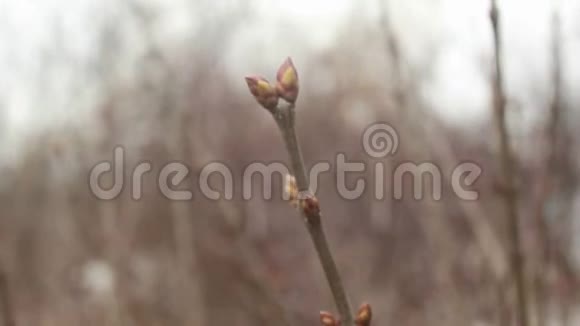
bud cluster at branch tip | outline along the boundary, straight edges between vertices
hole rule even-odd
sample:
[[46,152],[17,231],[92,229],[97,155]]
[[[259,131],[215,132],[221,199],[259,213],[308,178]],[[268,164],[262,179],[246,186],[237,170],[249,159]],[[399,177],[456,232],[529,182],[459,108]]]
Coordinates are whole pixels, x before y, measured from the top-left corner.
[[294,104],[298,96],[299,87],[298,80],[298,74],[292,60],[288,57],[282,64],[278,70],[276,77],[277,80],[276,85],[272,85],[268,80],[260,76],[249,76],[245,77],[248,88],[259,104],[265,108],[271,111],[275,110],[278,104],[279,98],[282,98],[288,102]]

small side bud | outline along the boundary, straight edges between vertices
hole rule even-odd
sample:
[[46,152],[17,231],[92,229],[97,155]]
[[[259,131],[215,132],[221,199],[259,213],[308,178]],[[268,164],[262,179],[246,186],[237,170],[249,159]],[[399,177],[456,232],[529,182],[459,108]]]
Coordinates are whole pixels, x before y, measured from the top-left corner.
[[337,320],[335,318],[331,313],[325,311],[321,311],[320,314],[320,321],[322,326],[340,326],[340,322]]
[[298,208],[299,206],[299,193],[295,177],[291,175],[287,174],[285,177],[284,195],[284,199],[287,199],[294,208]]
[[262,77],[258,76],[249,76],[245,78],[246,82],[250,91],[260,105],[269,110],[275,109],[278,103],[279,97],[277,93],[276,89],[269,81]]
[[318,199],[313,195],[309,194],[305,194],[307,195],[302,195],[300,201],[300,209],[301,207],[303,213],[308,219],[312,221],[318,219],[320,215],[320,207]]
[[356,326],[371,326],[372,314],[371,306],[367,303],[363,303],[360,307],[357,314],[355,321]]
[[280,67],[277,73],[277,81],[276,88],[278,95],[287,101],[291,103],[295,102],[298,96],[299,88],[299,83],[298,74],[296,69],[290,57],[288,57]]

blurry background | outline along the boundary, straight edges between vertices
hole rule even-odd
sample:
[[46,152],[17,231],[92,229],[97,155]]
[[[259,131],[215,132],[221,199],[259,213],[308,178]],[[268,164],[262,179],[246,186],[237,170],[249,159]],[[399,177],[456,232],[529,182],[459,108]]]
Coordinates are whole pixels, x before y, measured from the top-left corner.
[[[354,201],[339,198],[332,173],[322,176],[319,191],[327,234],[353,305],[372,302],[377,325],[510,325],[514,312],[514,288],[509,269],[507,218],[497,183],[499,157],[492,117],[493,44],[488,1],[442,0],[392,1],[316,0],[271,1],[149,0],[49,0],[38,2],[0,0],[0,316],[3,323],[21,325],[283,325],[317,325],[318,311],[335,308],[313,248],[297,213],[280,199],[281,179],[274,180],[274,200],[241,200],[241,188],[237,188],[233,201],[206,200],[194,185],[204,164],[220,160],[235,172],[236,186],[240,185],[243,168],[253,161],[284,161],[288,158],[273,121],[248,93],[243,76],[260,73],[271,79],[285,56],[292,56],[301,78],[297,123],[307,166],[345,153],[350,160],[369,160],[359,141],[366,126],[384,120],[397,129],[401,143],[397,155],[378,160],[390,168],[404,161],[432,161],[448,173],[465,159],[478,163],[485,171],[475,186],[482,196],[475,202],[460,201],[446,188],[442,201],[414,200],[409,183],[404,200],[393,200],[391,188],[383,201],[374,200],[373,191]],[[534,325],[580,325],[578,310],[580,240],[573,236],[580,231],[578,186],[580,75],[580,2],[574,1],[500,0],[509,131],[516,155],[520,218],[530,316]],[[116,145],[126,148],[126,182],[130,185],[132,167],[143,161],[152,162],[155,172],[173,160],[186,162],[193,172],[181,187],[195,190],[192,202],[169,201],[157,190],[155,174],[145,175],[143,199],[132,201],[129,185],[115,201],[101,201],[91,194],[88,183],[89,169],[100,161],[111,160]],[[372,183],[372,168],[363,174]],[[222,180],[211,177],[219,189]]]

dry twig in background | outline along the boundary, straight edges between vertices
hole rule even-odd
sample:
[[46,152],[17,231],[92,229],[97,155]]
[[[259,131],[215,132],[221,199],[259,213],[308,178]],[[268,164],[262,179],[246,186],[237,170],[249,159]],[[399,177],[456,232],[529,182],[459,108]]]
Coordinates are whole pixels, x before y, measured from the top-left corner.
[[526,285],[524,271],[524,261],[521,246],[518,211],[517,205],[518,201],[517,191],[515,181],[515,168],[506,121],[506,99],[503,86],[503,72],[501,62],[502,52],[500,32],[500,25],[499,12],[496,0],[492,0],[492,5],[490,13],[490,18],[493,31],[493,35],[495,56],[495,77],[493,81],[494,107],[494,121],[497,131],[499,139],[500,177],[501,186],[508,222],[508,235],[510,243],[510,260],[512,269],[512,273],[516,288],[516,297],[517,319],[520,326],[528,326],[527,297]]
[[543,164],[538,180],[538,193],[536,203],[536,220],[540,245],[539,252],[539,260],[534,271],[534,283],[535,291],[534,295],[536,303],[536,317],[538,326],[543,326],[547,324],[546,315],[546,308],[548,292],[548,284],[542,269],[552,263],[553,246],[545,214],[545,210],[548,200],[554,189],[555,175],[558,169],[557,162],[559,133],[561,109],[561,74],[560,21],[558,9],[555,9],[552,17],[552,69],[553,95],[549,111],[549,116],[545,132],[547,143],[544,151]]

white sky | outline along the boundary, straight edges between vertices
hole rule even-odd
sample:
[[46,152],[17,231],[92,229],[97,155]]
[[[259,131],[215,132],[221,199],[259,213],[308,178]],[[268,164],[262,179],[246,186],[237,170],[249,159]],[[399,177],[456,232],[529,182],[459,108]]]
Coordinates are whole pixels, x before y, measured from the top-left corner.
[[[94,107],[101,93],[98,81],[89,79],[83,69],[99,58],[93,47],[98,38],[98,25],[109,19],[123,19],[124,11],[116,0],[49,0],[30,2],[15,0],[0,0],[0,146],[0,156],[8,160],[18,154],[20,141],[35,131],[76,121]],[[425,96],[431,99],[436,109],[452,123],[458,124],[487,117],[489,113],[486,103],[489,99],[486,71],[490,59],[491,37],[487,14],[488,2],[479,0],[391,0],[390,15],[406,56],[413,65],[432,56],[435,61],[433,80],[425,87]],[[357,19],[377,21],[377,0],[362,1],[350,0],[301,0],[285,1],[249,0],[256,19],[243,25],[234,39],[229,69],[233,77],[238,78],[252,71],[268,71],[283,58],[290,54],[297,63],[305,62],[311,54],[329,47],[338,42],[335,31],[356,10]],[[525,112],[542,109],[549,69],[550,10],[554,0],[505,0],[501,2],[504,21],[506,80],[509,93]],[[186,0],[141,0],[152,4],[160,16],[155,37],[169,47],[183,42],[198,27]],[[575,22],[580,15],[579,1],[562,1],[565,45],[565,78],[570,89],[580,87],[580,62],[575,60],[580,52],[580,25]],[[125,28],[120,66],[125,68],[119,77],[129,82],[134,69],[131,64],[142,52],[142,36],[131,22],[122,22]],[[214,11],[219,14],[237,1],[215,1]],[[535,116],[525,114],[518,118],[521,124]],[[61,41],[55,43],[57,33]],[[432,52],[438,48],[437,56]]]

